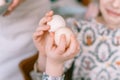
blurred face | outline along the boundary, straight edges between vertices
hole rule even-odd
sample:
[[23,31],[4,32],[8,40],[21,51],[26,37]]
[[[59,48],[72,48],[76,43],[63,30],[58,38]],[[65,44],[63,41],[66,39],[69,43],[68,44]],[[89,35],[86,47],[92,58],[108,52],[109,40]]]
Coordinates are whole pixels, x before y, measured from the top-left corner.
[[120,0],[100,0],[100,8],[102,15],[104,19],[108,24],[119,25],[120,25]]

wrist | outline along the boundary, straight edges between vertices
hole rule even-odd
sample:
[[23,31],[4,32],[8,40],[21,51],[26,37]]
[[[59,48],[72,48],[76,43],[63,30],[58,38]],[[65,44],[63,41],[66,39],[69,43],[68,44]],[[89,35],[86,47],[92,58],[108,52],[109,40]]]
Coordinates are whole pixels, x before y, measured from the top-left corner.
[[41,72],[45,72],[45,67],[46,69],[45,65],[46,67],[46,56],[42,55],[39,53],[39,56],[37,62],[38,65],[37,66],[39,71]]
[[46,66],[46,71],[45,71],[48,75],[53,76],[57,76],[55,77],[59,76],[62,76],[63,74],[63,63],[56,63],[56,62],[49,59],[47,59]]

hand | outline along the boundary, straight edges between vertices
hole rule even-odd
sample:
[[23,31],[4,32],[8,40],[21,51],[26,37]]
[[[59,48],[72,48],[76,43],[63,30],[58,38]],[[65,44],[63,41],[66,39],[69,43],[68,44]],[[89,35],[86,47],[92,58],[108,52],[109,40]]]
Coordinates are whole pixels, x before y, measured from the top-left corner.
[[39,26],[36,30],[36,31],[33,36],[33,40],[35,44],[35,45],[39,52],[41,52],[41,55],[45,55],[46,54],[45,49],[47,38],[48,36],[49,38],[49,32],[48,31],[50,28],[49,24],[48,26],[47,23],[48,22],[52,19],[53,13],[53,11],[51,11],[49,12],[44,16],[46,17],[43,17],[40,21]]
[[45,68],[46,64],[46,51],[45,50],[47,39],[49,36],[49,32],[47,31],[51,28],[47,25],[47,22],[51,20],[52,19],[53,11],[49,11],[51,12],[46,13],[45,17],[43,17],[40,21],[39,26],[36,30],[36,31],[33,36],[33,40],[35,44],[35,45],[39,52],[38,61],[38,67],[39,71],[44,72],[46,67]]
[[4,16],[6,16],[10,14],[13,10],[23,2],[26,0],[12,0],[12,2],[10,6],[9,6],[7,11],[5,12]]
[[54,38],[54,34],[51,34],[51,37],[49,37],[48,42],[46,44],[46,48],[47,58],[46,69],[46,73],[52,76],[61,76],[63,72],[63,68],[64,62],[74,57],[76,57],[74,56],[78,53],[79,49],[79,45],[77,40],[76,39],[74,35],[72,35],[71,40],[70,46],[68,48],[66,44],[67,44],[65,37],[65,35],[62,35],[61,38],[60,42],[58,46],[55,45]]
[[54,35],[52,32],[50,36],[52,37],[48,37],[48,40],[46,44],[46,50],[47,58],[49,61],[53,61],[55,63],[60,64],[64,64],[64,62],[74,57],[75,57],[75,56],[79,50],[79,45],[77,44],[79,44],[74,35],[71,35],[71,42],[69,47],[67,47],[67,43],[66,40],[65,35],[62,35],[60,39],[61,39],[59,45],[57,46],[56,47],[54,39]]

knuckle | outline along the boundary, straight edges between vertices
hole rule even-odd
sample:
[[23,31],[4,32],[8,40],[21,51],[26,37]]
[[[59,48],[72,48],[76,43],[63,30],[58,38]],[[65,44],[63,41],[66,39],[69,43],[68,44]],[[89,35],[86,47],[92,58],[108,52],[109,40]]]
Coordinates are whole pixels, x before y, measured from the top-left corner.
[[64,52],[64,48],[58,48],[59,53],[60,52]]

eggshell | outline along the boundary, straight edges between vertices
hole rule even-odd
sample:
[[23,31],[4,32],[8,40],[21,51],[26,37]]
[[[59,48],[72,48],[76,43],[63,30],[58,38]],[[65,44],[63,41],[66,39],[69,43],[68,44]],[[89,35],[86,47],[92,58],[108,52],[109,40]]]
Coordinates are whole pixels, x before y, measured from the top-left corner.
[[59,28],[55,33],[55,44],[58,45],[59,45],[60,41],[60,38],[62,34],[64,34],[66,38],[67,44],[68,47],[69,45],[71,40],[71,36],[73,33],[70,29],[66,27],[61,27],[63,28]]
[[0,6],[2,6],[6,4],[6,0],[0,0]]
[[50,30],[48,31],[53,32],[54,32],[61,27],[66,26],[66,24],[64,18],[59,15],[54,15],[52,18],[52,20],[46,24],[50,25]]

